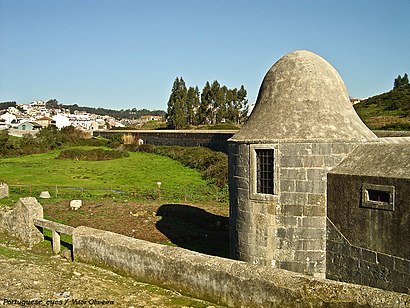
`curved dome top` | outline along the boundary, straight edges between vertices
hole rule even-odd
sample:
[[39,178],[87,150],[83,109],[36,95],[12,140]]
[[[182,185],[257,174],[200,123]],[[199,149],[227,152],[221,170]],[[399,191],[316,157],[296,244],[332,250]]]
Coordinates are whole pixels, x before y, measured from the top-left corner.
[[249,118],[241,130],[232,137],[232,141],[264,141],[288,139],[293,140],[336,139],[367,139],[376,137],[365,125],[357,115],[351,103],[345,86],[339,74],[327,61],[312,52],[302,50],[287,54],[274,64],[267,73],[260,88],[256,104]]

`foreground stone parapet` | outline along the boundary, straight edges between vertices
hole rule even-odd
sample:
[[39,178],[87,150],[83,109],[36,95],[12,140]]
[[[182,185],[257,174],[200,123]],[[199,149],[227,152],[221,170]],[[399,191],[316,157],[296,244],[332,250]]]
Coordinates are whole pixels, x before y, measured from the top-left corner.
[[410,303],[410,296],[361,286],[310,277],[287,271],[263,266],[257,266],[243,262],[206,255],[179,248],[151,243],[110,232],[84,227],[79,227],[74,230],[73,238],[74,256],[75,260],[88,262],[112,269],[120,273],[134,277],[139,280],[172,289],[193,296],[233,307],[313,307],[346,305],[354,307],[358,306],[375,307],[404,307]]

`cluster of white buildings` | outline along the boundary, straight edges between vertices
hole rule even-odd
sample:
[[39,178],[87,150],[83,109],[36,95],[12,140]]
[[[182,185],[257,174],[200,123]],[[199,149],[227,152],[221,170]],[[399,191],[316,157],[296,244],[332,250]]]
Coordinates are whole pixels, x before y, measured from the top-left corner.
[[6,110],[0,111],[0,129],[8,129],[16,131],[37,131],[44,127],[51,125],[53,125],[60,129],[67,126],[72,126],[79,129],[87,131],[91,131],[99,129],[105,129],[113,127],[125,127],[113,117],[97,115],[81,111],[76,111],[72,114],[68,109],[50,109],[46,108],[46,102],[42,101],[34,101],[27,104],[17,104],[16,107],[10,107]]

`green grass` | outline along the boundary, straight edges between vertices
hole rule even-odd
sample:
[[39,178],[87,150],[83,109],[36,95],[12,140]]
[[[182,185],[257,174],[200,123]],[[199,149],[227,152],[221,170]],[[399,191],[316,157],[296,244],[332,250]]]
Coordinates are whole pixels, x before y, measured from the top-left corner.
[[354,108],[359,116],[370,129],[379,130],[410,130],[410,110],[409,106],[410,94],[410,85],[398,88],[382,94],[371,97],[355,105]]
[[[0,166],[1,172],[0,181],[8,183],[12,195],[7,199],[31,195],[37,198],[41,191],[48,190],[54,198],[76,197],[87,198],[103,197],[147,199],[159,199],[170,202],[215,200],[218,189],[203,179],[198,171],[189,168],[169,158],[154,154],[137,152],[131,153],[129,157],[106,161],[79,161],[54,159],[58,156],[59,151],[52,151],[47,153],[11,158],[0,159]],[[157,182],[161,182],[161,187],[158,191]],[[89,149],[93,147],[83,147]]]

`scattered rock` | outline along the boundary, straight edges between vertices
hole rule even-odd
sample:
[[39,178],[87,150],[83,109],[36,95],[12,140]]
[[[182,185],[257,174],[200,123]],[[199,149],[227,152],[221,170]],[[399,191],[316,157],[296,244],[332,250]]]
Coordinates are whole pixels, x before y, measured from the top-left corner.
[[45,199],[51,198],[51,196],[49,192],[47,191],[43,191],[41,192],[39,197]]
[[73,261],[72,254],[73,253],[69,250],[65,249],[66,250],[61,251],[60,256],[69,261]]

